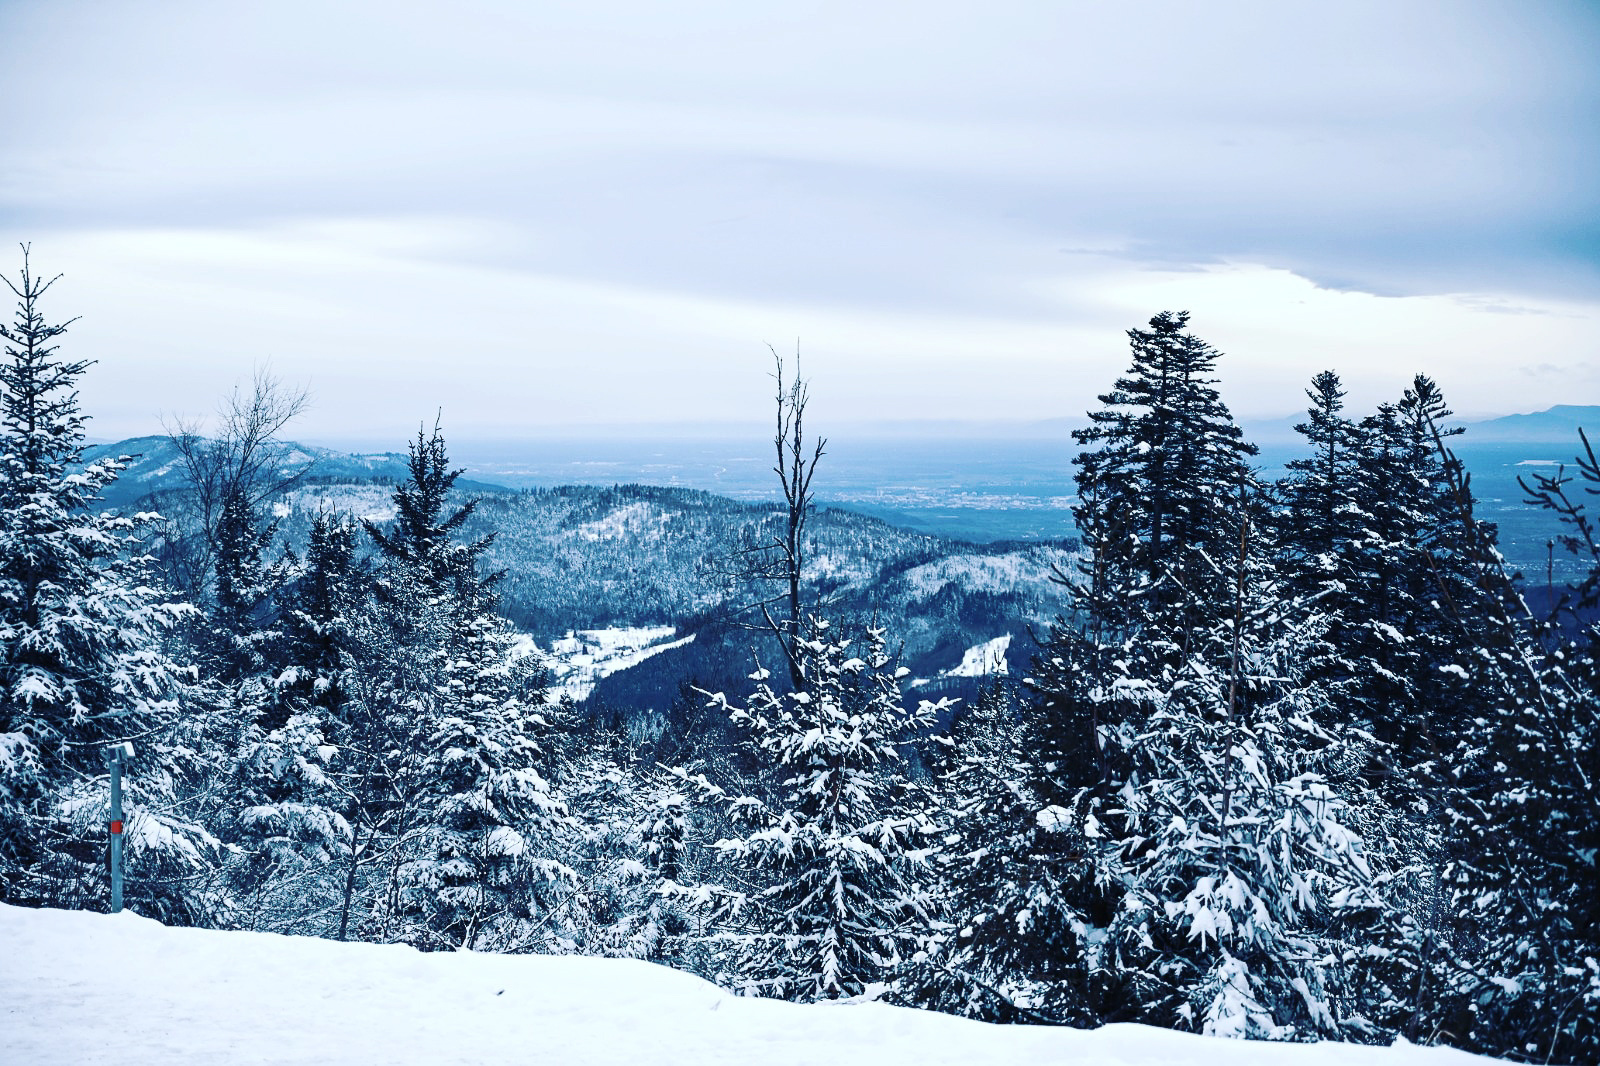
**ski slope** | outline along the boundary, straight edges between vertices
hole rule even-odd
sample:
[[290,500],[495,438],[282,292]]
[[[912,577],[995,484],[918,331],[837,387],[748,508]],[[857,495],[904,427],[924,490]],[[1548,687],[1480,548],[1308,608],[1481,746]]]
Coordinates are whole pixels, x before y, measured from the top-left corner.
[[1243,1043],[1123,1024],[1090,1031],[1036,1027],[1001,1027],[873,1003],[805,1005],[734,997],[695,977],[644,962],[592,958],[419,953],[405,947],[349,944],[257,933],[172,929],[128,913],[113,915],[0,907],[0,1062],[8,1066],[195,1066],[273,1063],[393,1066],[471,1064],[627,1064],[894,1066],[1072,1063],[1093,1066],[1443,1066],[1491,1061],[1440,1048]]

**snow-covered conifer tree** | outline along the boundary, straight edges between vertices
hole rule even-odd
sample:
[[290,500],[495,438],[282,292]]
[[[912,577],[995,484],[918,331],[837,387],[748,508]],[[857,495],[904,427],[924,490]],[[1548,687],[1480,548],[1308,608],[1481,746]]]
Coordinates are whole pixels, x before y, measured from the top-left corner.
[[1096,764],[1092,758],[1071,765],[1083,774],[1075,786],[1040,718],[1026,718],[1007,688],[997,683],[953,726],[939,770],[941,805],[933,815],[946,833],[938,860],[942,891],[940,931],[899,975],[895,991],[897,1001],[991,1021],[1090,1025],[1102,1020],[1103,1004],[1092,963],[1106,918],[1098,909],[1107,894],[1095,884],[1097,824]]
[[443,435],[436,426],[431,438],[420,433],[410,450],[411,477],[395,493],[397,517],[392,530],[366,524],[383,557],[377,590],[388,654],[379,656],[364,692],[363,715],[383,723],[399,763],[386,768],[406,810],[394,813],[400,839],[383,908],[386,933],[429,946],[519,947],[537,902],[535,883],[569,873],[544,850],[565,814],[549,773],[558,740],[544,705],[545,671],[536,656],[519,654],[511,627],[495,613],[493,586],[500,574],[481,575],[476,567],[491,538],[458,545],[451,537],[472,513],[474,502],[449,510],[448,497],[460,471],[450,469]]
[[1094,425],[1073,434],[1083,450],[1074,460],[1081,499],[1074,512],[1085,549],[1093,560],[1090,588],[1102,624],[1139,632],[1146,646],[1181,648],[1187,632],[1227,614],[1227,586],[1216,560],[1225,557],[1230,536],[1229,506],[1240,485],[1250,479],[1245,459],[1257,450],[1245,441],[1213,385],[1217,351],[1186,329],[1190,315],[1182,312],[1155,315],[1148,330],[1129,330],[1133,365],[1100,400],[1104,407],[1088,413]]
[[[1579,616],[1568,628],[1552,630],[1533,617],[1495,547],[1493,530],[1476,521],[1466,470],[1437,429],[1443,402],[1419,403],[1419,422],[1432,438],[1451,511],[1454,542],[1429,551],[1445,561],[1440,569],[1457,577],[1436,600],[1452,638],[1435,662],[1440,673],[1460,684],[1456,712],[1441,723],[1450,777],[1443,797],[1449,862],[1445,869],[1454,953],[1439,988],[1439,1025],[1451,1027],[1452,1038],[1478,1051],[1545,1061],[1590,1058],[1600,1046],[1600,935],[1596,931],[1595,857],[1600,840],[1600,795],[1594,771],[1600,697],[1593,684],[1594,623]],[[1556,509],[1582,537],[1581,516]],[[1580,588],[1600,584],[1596,565]],[[1595,471],[1590,451],[1579,469]],[[1428,399],[1422,378],[1415,391]]]
[[[1124,683],[1148,708],[1145,716],[1123,722],[1116,742],[1130,754],[1130,772],[1119,793],[1123,812],[1115,824],[1117,878],[1124,886],[1098,965],[1146,977],[1139,994],[1146,1020],[1221,1035],[1275,1039],[1363,1035],[1371,1029],[1327,960],[1340,958],[1344,946],[1337,936],[1342,908],[1374,904],[1373,876],[1362,842],[1349,826],[1349,803],[1328,777],[1340,751],[1325,696],[1296,675],[1312,620],[1280,627],[1263,617],[1240,644],[1234,672],[1217,666],[1224,656],[1197,654],[1183,667],[1159,678],[1126,678]],[[1222,629],[1210,639],[1227,643],[1232,633]]]
[[79,412],[76,384],[91,362],[62,359],[55,342],[68,325],[47,323],[38,305],[53,282],[32,273],[25,251],[20,279],[5,281],[19,302],[13,323],[0,325],[5,347],[0,369],[0,898],[13,902],[85,905],[106,898],[105,856],[108,802],[102,754],[106,743],[131,739],[137,751],[128,772],[125,819],[129,906],[180,921],[201,918],[203,907],[193,875],[207,866],[216,844],[180,800],[209,772],[203,745],[178,700],[187,679],[166,653],[165,633],[186,611],[154,591],[139,539],[147,517],[96,513],[98,495],[124,468],[119,460],[82,464],[85,416]]
[[[1124,1018],[1239,1035],[1279,1036],[1352,1031],[1343,989],[1324,986],[1316,960],[1336,948],[1337,918],[1373,879],[1334,772],[1346,744],[1330,727],[1328,696],[1304,669],[1313,652],[1325,649],[1326,621],[1270,582],[1267,538],[1242,532],[1265,525],[1244,442],[1209,381],[1216,353],[1184,330],[1187,315],[1161,315],[1144,331],[1131,331],[1135,364],[1079,439],[1089,447],[1077,460],[1084,556],[1077,573],[1059,575],[1073,587],[1076,615],[1059,623],[1034,668],[1032,798],[1071,856],[1049,908],[1061,915],[1063,954],[1081,967],[1061,976],[1083,1018]],[[1336,381],[1323,380],[1319,411],[1336,414]]]
[[234,684],[275,667],[273,645],[278,639],[273,599],[290,576],[291,566],[288,558],[269,558],[277,529],[276,521],[262,521],[242,492],[233,492],[225,499],[213,536],[215,546],[214,577],[202,647],[211,652],[213,674],[223,684]]
[[[276,677],[257,679],[259,711],[241,730],[231,782],[234,817],[228,831],[239,847],[234,880],[259,897],[242,909],[242,919],[254,925],[343,936],[357,866],[372,857],[373,833],[359,801],[364,764],[372,758],[345,712],[345,679],[356,651],[357,618],[367,607],[359,583],[364,572],[354,559],[357,526],[350,520],[319,512],[312,521],[305,560],[283,594],[276,653],[281,665]],[[219,591],[232,568],[227,550],[216,558]],[[312,927],[303,924],[306,914],[328,915],[339,914]]]
[[904,709],[899,684],[901,673],[887,653],[883,631],[869,628],[859,656],[823,621],[813,619],[797,645],[803,688],[781,691],[763,668],[751,675],[756,687],[741,708],[719,693],[712,702],[746,730],[760,769],[758,795],[734,796],[700,779],[721,800],[742,831],[715,844],[733,870],[763,885],[747,898],[736,931],[723,937],[733,978],[746,991],[805,1001],[853,996],[886,979],[922,942],[933,902],[925,870],[934,827],[911,799],[899,748],[931,723],[943,705],[922,701],[914,711]]

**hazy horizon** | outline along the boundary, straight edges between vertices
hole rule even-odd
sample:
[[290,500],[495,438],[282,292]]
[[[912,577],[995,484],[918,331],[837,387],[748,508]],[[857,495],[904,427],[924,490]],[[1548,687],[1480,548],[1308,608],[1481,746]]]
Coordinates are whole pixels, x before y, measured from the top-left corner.
[[[552,441],[570,442],[725,441],[747,440],[764,446],[770,444],[774,429],[770,423],[751,420],[715,422],[686,420],[678,422],[551,425],[535,425],[526,431],[483,434],[452,425],[447,418],[440,423],[448,443],[454,446],[495,446]],[[939,433],[966,439],[1069,441],[1071,430],[1090,423],[1086,414],[1042,419],[918,419],[841,422],[829,426],[811,422],[812,431],[835,443],[853,439],[917,441]],[[348,452],[404,452],[406,443],[420,429],[431,430],[431,418],[420,418],[408,435],[388,439],[375,436],[299,432],[292,422],[280,436],[284,441]],[[1524,417],[1573,408],[1600,409],[1600,405],[1553,403],[1531,411],[1457,412],[1451,422],[1469,427],[1506,418]],[[1303,408],[1273,416],[1237,418],[1248,438],[1253,430],[1287,436],[1293,433],[1291,424],[1307,416]],[[113,438],[97,431],[91,416],[88,437],[90,444],[104,444],[129,439],[167,436],[167,430],[155,419],[146,430]],[[1358,417],[1364,412],[1354,410],[1347,412]]]

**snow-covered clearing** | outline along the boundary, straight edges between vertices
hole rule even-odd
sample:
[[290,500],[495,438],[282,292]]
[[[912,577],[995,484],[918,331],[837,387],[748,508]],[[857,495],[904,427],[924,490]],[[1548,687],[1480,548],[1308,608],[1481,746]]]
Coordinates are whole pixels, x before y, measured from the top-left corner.
[[274,517],[285,517],[297,510],[303,513],[349,514],[366,521],[387,522],[395,518],[394,488],[388,485],[372,484],[351,484],[347,485],[319,485],[303,486],[294,490],[284,499],[272,504]]
[[660,532],[666,526],[667,514],[645,502],[636,502],[618,508],[602,518],[577,527],[573,532],[577,538],[591,542],[620,539],[628,534],[641,535]]
[[894,1066],[1069,1063],[1183,1066],[1443,1066],[1490,1061],[1444,1049],[1242,1043],[1121,1024],[1093,1031],[984,1024],[877,1004],[800,1005],[734,997],[692,976],[643,962],[591,958],[418,953],[407,947],[349,944],[268,934],[171,929],[128,913],[113,915],[0,907],[0,1063],[34,1066],[199,1066],[250,1063],[449,1066],[453,1064],[626,1064]]
[[945,673],[945,677],[979,677],[1009,673],[1007,655],[1013,635],[1008,633],[979,645],[966,649],[960,664]]
[[[565,695],[580,701],[588,696],[600,679],[638,664],[654,655],[693,642],[695,633],[676,640],[670,640],[676,630],[670,626],[643,626],[574,631],[552,642],[550,649],[544,654],[552,676],[549,698],[555,700]],[[523,653],[537,648],[531,637],[523,636],[517,648]]]
[[968,648],[964,652],[961,662],[953,668],[940,671],[936,678],[919,678],[910,682],[908,687],[917,688],[931,684],[935,679],[958,677],[984,677],[1009,674],[1007,655],[1014,634],[1005,635]]

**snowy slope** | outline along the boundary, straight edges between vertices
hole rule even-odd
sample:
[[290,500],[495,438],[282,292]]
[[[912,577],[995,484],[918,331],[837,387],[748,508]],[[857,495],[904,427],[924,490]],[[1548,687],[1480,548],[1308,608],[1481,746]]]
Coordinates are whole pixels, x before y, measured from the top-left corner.
[[1452,1051],[1406,1047],[1244,1044],[1122,1024],[1095,1031],[994,1026],[876,1004],[798,1005],[733,997],[689,975],[641,962],[589,958],[418,953],[406,947],[348,944],[267,934],[170,929],[126,913],[119,916],[0,907],[0,1063],[47,1066],[287,1063],[302,1064],[627,1064],[892,1066],[896,1064],[1076,1064],[1277,1066],[1444,1066],[1489,1061]]
[[591,693],[599,680],[621,670],[627,669],[657,654],[692,643],[695,633],[674,640],[675,628],[671,626],[641,627],[616,627],[568,632],[565,637],[555,640],[546,656],[553,682],[547,697],[553,702],[565,694],[575,700],[583,700]]
[[1014,635],[1008,633],[982,644],[966,649],[960,664],[945,673],[947,677],[978,677],[1009,673],[1007,654]]

